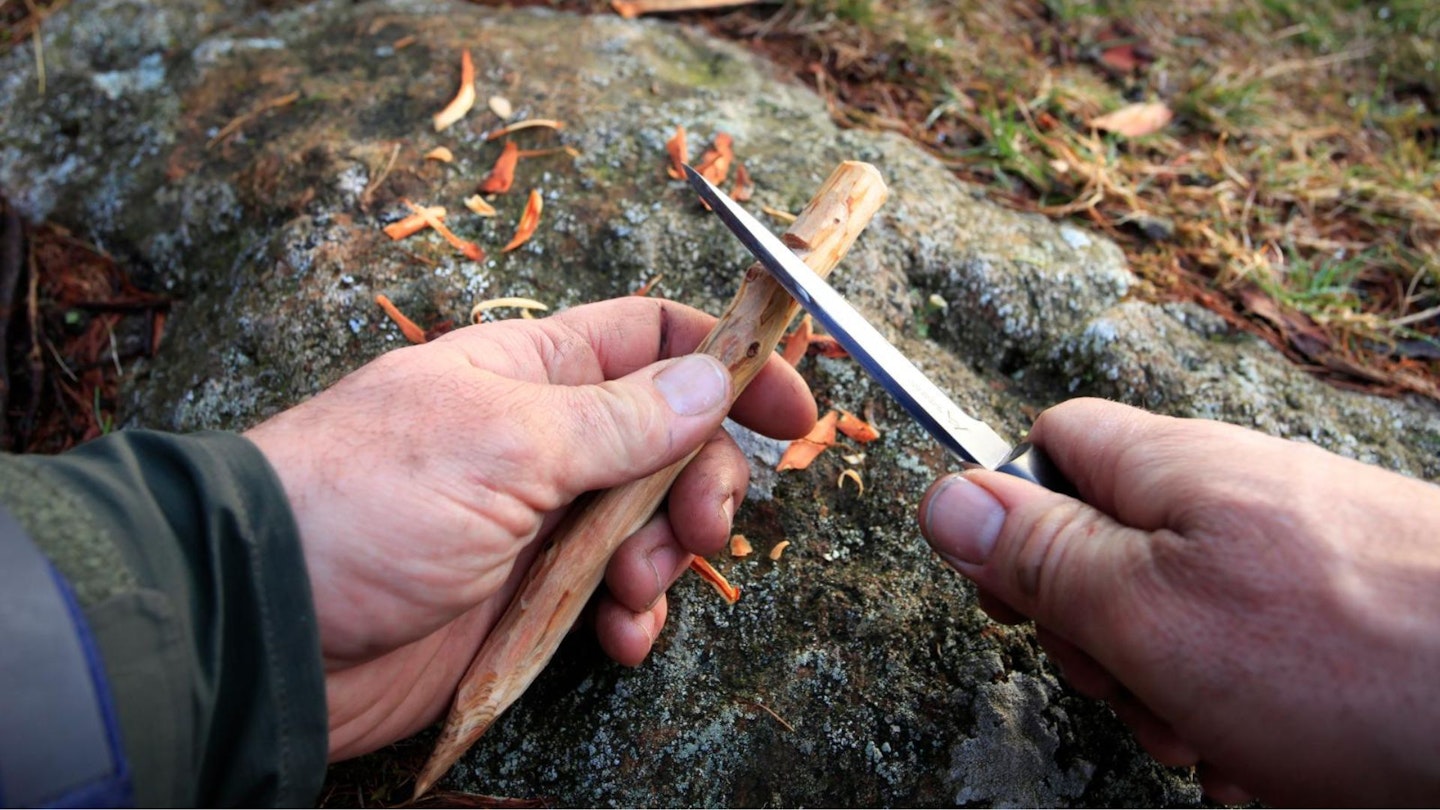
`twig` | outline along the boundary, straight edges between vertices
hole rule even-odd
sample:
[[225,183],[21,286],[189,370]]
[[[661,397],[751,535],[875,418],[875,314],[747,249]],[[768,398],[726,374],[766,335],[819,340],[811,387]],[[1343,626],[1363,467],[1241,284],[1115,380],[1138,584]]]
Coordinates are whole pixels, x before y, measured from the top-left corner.
[[[550,545],[537,557],[520,589],[467,670],[435,749],[417,779],[415,797],[422,796],[522,693],[543,669],[601,581],[607,561],[622,541],[649,520],[682,470],[694,458],[694,453],[653,475],[604,492],[573,512],[556,532]],[[832,271],[888,195],[877,169],[865,163],[845,162],[836,169],[785,235],[801,259],[822,277]],[[739,395],[772,355],[798,306],[758,262],[747,269],[736,296],[696,352],[710,354],[731,369],[734,396]]]
[[33,0],[24,0],[27,10],[35,22],[32,32],[33,45],[35,57],[37,76],[38,94],[44,96],[46,91],[46,77],[43,48],[43,38],[41,30],[44,17],[34,4]]
[[795,731],[794,727],[773,710],[764,704],[756,701],[741,700],[744,704],[756,707],[763,710],[771,716],[783,727],[789,732],[794,733]]
[[297,101],[300,97],[300,93],[296,91],[285,95],[265,101],[250,111],[233,119],[228,123],[207,142],[205,147],[206,151],[231,136],[242,127],[267,111],[287,106]]
[[8,421],[3,417],[7,414],[11,387],[8,363],[9,347],[6,340],[9,330],[10,317],[13,310],[15,293],[21,277],[24,259],[24,223],[16,210],[6,202],[0,202],[4,209],[3,232],[3,244],[0,248],[0,445],[9,449]]

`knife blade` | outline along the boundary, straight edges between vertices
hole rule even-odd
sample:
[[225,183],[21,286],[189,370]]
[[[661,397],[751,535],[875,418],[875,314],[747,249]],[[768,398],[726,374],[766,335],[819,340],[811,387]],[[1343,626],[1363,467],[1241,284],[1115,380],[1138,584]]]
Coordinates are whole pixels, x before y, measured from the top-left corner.
[[687,164],[684,169],[691,186],[788,293],[843,346],[858,363],[938,442],[963,462],[1009,473],[1062,493],[1074,494],[1073,487],[1041,450],[1026,442],[1013,447],[986,424],[970,416],[885,338],[833,288],[805,264],[767,228]]

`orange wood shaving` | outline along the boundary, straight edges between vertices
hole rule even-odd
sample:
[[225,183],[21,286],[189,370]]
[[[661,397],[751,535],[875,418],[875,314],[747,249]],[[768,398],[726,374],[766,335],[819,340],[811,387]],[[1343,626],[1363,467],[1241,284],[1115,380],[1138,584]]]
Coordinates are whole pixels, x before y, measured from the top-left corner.
[[444,130],[464,117],[474,105],[476,96],[474,87],[475,73],[470,51],[466,48],[461,54],[461,84],[456,96],[445,108],[433,116],[434,129],[438,132]]
[[845,411],[841,413],[836,426],[839,432],[860,443],[867,443],[879,438],[879,432],[874,426],[849,412]]
[[721,132],[716,134],[712,147],[703,154],[694,168],[706,179],[717,186],[722,185],[728,175],[730,167],[734,157],[733,150],[733,139],[729,134]]
[[736,533],[730,539],[729,544],[730,554],[734,557],[742,558],[748,556],[753,553],[753,547],[746,537],[742,534]]
[[399,328],[403,336],[413,344],[422,344],[427,342],[424,330],[407,317],[383,294],[377,294],[374,298],[375,302],[380,306],[385,313]]
[[685,127],[677,126],[674,136],[666,144],[666,149],[670,159],[670,165],[667,169],[667,174],[670,178],[679,180],[685,177],[683,170],[684,165],[688,163],[689,157]]
[[483,261],[485,257],[485,252],[479,245],[462,239],[453,233],[441,220],[429,213],[429,209],[420,208],[407,199],[401,201],[417,214],[425,217],[429,225],[433,228],[453,246],[469,259],[473,261]]
[[539,127],[560,130],[565,127],[564,122],[552,119],[529,119],[508,125],[497,130],[487,133],[485,137],[487,141],[494,140],[524,129]]
[[813,332],[812,316],[805,314],[794,330],[786,336],[782,356],[791,366],[797,366],[807,351]]
[[700,577],[713,586],[716,590],[728,604],[735,604],[741,595],[739,589],[732,585],[703,558],[698,556],[692,558],[690,565],[691,570],[695,571]]
[[743,163],[737,163],[735,181],[730,194],[731,198],[737,202],[747,202],[753,197],[754,185],[746,168]]
[[464,200],[465,206],[474,213],[480,216],[491,217],[498,215],[496,209],[477,194],[469,197]]
[[644,296],[648,295],[659,281],[663,279],[664,274],[659,274],[646,282],[631,294],[635,296]]
[[454,159],[453,153],[448,147],[442,146],[438,146],[425,154],[423,159],[437,161],[445,163],[451,163]]
[[507,142],[490,172],[480,183],[478,187],[478,192],[496,194],[503,193],[509,190],[513,184],[515,172],[519,157],[519,148],[514,142]]
[[[383,232],[393,240],[400,240],[412,235],[430,226],[430,219],[420,213],[416,213],[383,227]],[[437,206],[426,209],[432,218],[442,219],[448,214],[444,207]]]
[[794,469],[805,469],[826,449],[835,443],[838,413],[832,410],[819,420],[808,435],[792,442],[783,454],[777,466],[777,471],[784,471]]
[[515,235],[502,249],[502,253],[509,252],[525,244],[534,233],[539,223],[543,205],[543,197],[538,189],[532,189],[523,212],[519,221]]
[[813,335],[810,339],[809,352],[830,358],[844,358],[849,356],[847,350],[831,335]]
[[798,216],[789,212],[774,208],[767,205],[761,205],[761,211],[775,219],[788,224],[793,223],[798,219]]
[[778,561],[790,544],[790,541],[786,540],[778,543],[768,552],[768,558],[773,561]]

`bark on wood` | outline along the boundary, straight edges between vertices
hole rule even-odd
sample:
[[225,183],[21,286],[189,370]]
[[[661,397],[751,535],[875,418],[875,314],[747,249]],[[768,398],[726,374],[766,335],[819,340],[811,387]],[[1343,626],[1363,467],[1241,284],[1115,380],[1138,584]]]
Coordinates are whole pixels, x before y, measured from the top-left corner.
[[[692,455],[657,473],[601,494],[556,530],[551,543],[537,558],[518,593],[464,675],[435,750],[417,778],[415,797],[422,796],[523,692],[546,665],[602,579],[606,563],[621,542],[649,520]],[[836,169],[785,234],[786,243],[822,278],[837,265],[889,193],[876,168],[865,163],[845,162]],[[731,370],[736,397],[755,376],[772,353],[799,307],[758,262],[746,269],[742,285],[715,327],[696,350],[716,357]]]

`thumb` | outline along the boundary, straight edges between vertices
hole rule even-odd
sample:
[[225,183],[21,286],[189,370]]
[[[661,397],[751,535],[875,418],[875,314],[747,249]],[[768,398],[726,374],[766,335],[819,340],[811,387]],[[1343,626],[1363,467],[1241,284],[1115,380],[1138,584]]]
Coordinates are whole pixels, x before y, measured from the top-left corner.
[[1138,570],[1149,562],[1151,534],[1126,526],[1084,503],[1009,475],[981,469],[940,478],[928,491],[920,506],[922,533],[944,560],[1004,604],[1095,654],[1112,641],[1108,633],[1123,622]]
[[720,427],[731,401],[732,378],[723,364],[708,355],[694,354],[655,363],[618,379],[592,385],[543,387],[546,395],[555,398],[545,406],[561,417],[551,423],[550,447],[565,455],[553,467],[561,477],[561,487],[575,494],[615,486],[660,470],[696,449]]

